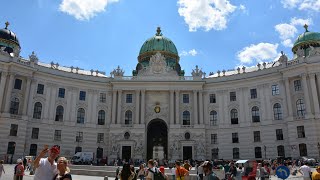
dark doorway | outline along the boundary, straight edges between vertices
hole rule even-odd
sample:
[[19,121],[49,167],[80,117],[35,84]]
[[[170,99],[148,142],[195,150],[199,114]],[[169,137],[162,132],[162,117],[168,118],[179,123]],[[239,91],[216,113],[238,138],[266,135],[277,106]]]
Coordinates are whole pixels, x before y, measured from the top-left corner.
[[187,160],[192,159],[192,146],[183,146],[183,160]]
[[122,146],[122,160],[123,158],[126,162],[130,162],[129,161],[131,158],[131,146]]
[[164,154],[164,158],[167,159],[168,145],[168,131],[166,123],[163,120],[159,119],[154,119],[148,124],[147,133],[147,160],[154,158],[153,155],[154,146],[163,147]]

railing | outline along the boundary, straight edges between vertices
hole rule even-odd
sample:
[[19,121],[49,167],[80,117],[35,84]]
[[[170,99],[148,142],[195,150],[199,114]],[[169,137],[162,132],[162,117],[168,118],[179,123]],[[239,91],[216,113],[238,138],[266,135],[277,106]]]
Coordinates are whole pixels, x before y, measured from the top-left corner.
[[163,76],[165,77],[157,76],[159,77],[149,76],[115,76],[114,79],[117,80],[127,81],[142,80],[150,81],[159,80],[163,80],[180,81],[191,81],[202,80],[202,78],[200,77],[187,76],[169,77]]
[[289,61],[287,62],[287,66],[295,65],[300,63],[299,59],[294,59],[296,60]]

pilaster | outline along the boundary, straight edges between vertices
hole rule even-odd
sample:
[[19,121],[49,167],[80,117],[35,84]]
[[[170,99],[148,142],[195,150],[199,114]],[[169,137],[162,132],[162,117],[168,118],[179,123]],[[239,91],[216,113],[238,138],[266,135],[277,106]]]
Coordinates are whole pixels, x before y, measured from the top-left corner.
[[139,120],[140,116],[139,117],[140,113],[140,107],[139,109],[140,105],[140,90],[136,90],[135,93],[135,124],[139,124]]
[[198,119],[198,102],[197,95],[198,91],[193,91],[193,108],[194,112],[193,112],[194,114],[193,119],[193,123],[190,124],[199,124]]
[[307,119],[311,117],[312,116],[311,111],[311,106],[309,92],[307,80],[307,73],[306,75],[305,73],[301,75],[302,81],[303,90],[304,94],[304,101],[306,109],[306,117]]
[[122,102],[122,90],[118,90],[118,100],[117,115],[117,119],[116,124],[121,124],[121,116],[122,108],[121,110]]
[[3,101],[4,95],[4,91],[7,79],[7,77],[8,73],[6,72],[1,72],[1,76],[0,87],[0,113],[2,110],[2,105],[4,104]]
[[313,73],[311,74],[309,74],[309,78],[310,82],[311,90],[313,96],[312,101],[313,99],[314,113],[317,118],[318,116],[319,118],[320,113],[319,104],[318,96],[316,86],[315,74]]
[[24,97],[23,110],[22,114],[25,115],[27,115],[27,111],[28,103],[30,95],[31,78],[29,77],[28,77],[26,85],[26,89]]
[[5,101],[5,108],[4,112],[9,113],[11,100],[11,96],[13,88],[15,75],[14,73],[10,73],[9,78],[9,82],[7,91]]

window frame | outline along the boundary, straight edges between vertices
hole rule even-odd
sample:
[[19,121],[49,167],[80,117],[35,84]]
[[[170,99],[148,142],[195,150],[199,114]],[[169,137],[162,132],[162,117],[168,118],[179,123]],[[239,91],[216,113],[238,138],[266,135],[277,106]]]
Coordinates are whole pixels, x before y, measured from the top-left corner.
[[217,111],[213,110],[211,112],[210,110],[209,118],[210,122],[210,126],[217,126],[218,118],[218,116]]
[[255,147],[254,150],[255,154],[255,158],[260,158],[258,159],[262,158],[262,148],[258,146],[259,147]]
[[131,104],[129,103],[133,103],[133,94],[129,93],[127,94],[126,95],[126,103]]
[[231,109],[230,114],[231,119],[231,123],[232,125],[237,124],[239,124],[238,115],[238,110],[236,109]]
[[254,141],[255,142],[261,142],[261,132],[259,131],[253,131]]
[[282,112],[282,108],[280,103],[275,103],[273,106],[274,120],[283,120]]
[[58,91],[58,98],[65,98],[65,88],[59,88]]
[[106,114],[104,110],[99,110],[98,113],[98,120],[97,124],[100,125],[105,125]]
[[55,121],[58,122],[63,122],[64,111],[64,107],[62,105],[58,105],[56,108]]
[[250,90],[250,95],[251,99],[257,99],[257,89],[255,88],[251,89]]
[[240,149],[238,148],[233,148],[232,152],[233,150],[233,159],[240,159]]
[[84,124],[85,120],[85,109],[83,108],[79,108],[77,112],[77,124]]
[[44,92],[44,84],[40,84],[40,82],[37,86],[37,94],[42,94],[43,96]]
[[209,96],[209,100],[210,104],[215,104],[216,102],[216,94],[210,94]]
[[131,110],[127,110],[125,113],[125,120],[124,124],[127,125],[132,125],[133,121],[133,114]]
[[54,133],[54,141],[61,141],[62,134],[62,130],[55,130]]
[[302,118],[305,117],[306,111],[305,102],[304,104],[304,99],[298,99],[296,102],[296,104],[297,116]]
[[234,91],[230,92],[229,91],[230,101],[231,102],[237,101],[237,99],[236,92]]
[[183,118],[182,119],[183,123],[182,121],[182,125],[188,126],[191,125],[191,116],[190,118],[191,115],[189,111],[184,111],[182,115]]
[[86,101],[86,91],[80,91],[79,94],[79,100],[82,101]]
[[17,78],[16,77],[14,85],[14,89],[19,90],[23,89],[22,88],[22,85],[23,81],[21,79]]
[[306,137],[305,132],[304,126],[297,126],[297,134],[298,138],[305,138]]
[[106,103],[106,93],[100,93],[99,100],[100,103]]
[[32,128],[31,139],[39,139],[39,128]]
[[278,84],[275,84],[271,86],[272,90],[272,94],[273,96],[280,95],[280,89]]
[[239,137],[238,133],[232,133],[232,143],[239,143]]
[[183,103],[186,104],[190,103],[190,95],[185,93],[183,94],[182,95]]
[[300,79],[295,80],[293,81],[294,87],[295,92],[301,91],[302,89],[302,84]]
[[283,130],[281,129],[276,129],[276,140],[281,141],[279,140],[284,140],[283,134]]
[[211,134],[211,144],[218,144],[218,140],[217,133],[213,133],[215,134]]
[[9,136],[12,136],[17,137],[18,133],[18,127],[19,129],[18,124],[11,124],[10,129]]
[[260,111],[258,106],[254,106],[251,108],[252,122],[255,123],[260,122]]
[[33,119],[41,119],[42,113],[42,103],[41,102],[37,102],[34,104]]
[[20,100],[17,98],[15,98],[11,100],[10,105],[10,114],[16,115],[20,114],[19,113]]

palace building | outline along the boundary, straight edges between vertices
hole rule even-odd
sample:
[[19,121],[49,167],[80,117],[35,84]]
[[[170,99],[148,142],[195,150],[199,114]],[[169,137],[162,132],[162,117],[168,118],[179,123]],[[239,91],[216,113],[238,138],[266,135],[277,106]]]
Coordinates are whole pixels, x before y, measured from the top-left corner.
[[6,28],[0,30],[0,69],[1,73],[0,90],[0,159],[16,159],[25,155],[37,155],[45,145],[60,145],[62,156],[71,157],[77,152],[94,152],[95,158],[108,158],[109,163],[115,159],[147,159],[151,158],[164,159],[254,159],[275,158],[279,156],[296,158],[303,156],[318,158],[320,153],[320,110],[319,106],[320,88],[320,33],[306,30],[297,38],[292,49],[293,59],[289,59],[283,52],[277,61],[259,64],[254,67],[244,67],[229,71],[224,70],[208,74],[196,67],[188,77],[180,65],[180,58],[176,47],[172,40],[164,36],[159,27],[154,35],[142,44],[132,76],[124,76],[124,71],[119,67],[109,74],[96,70],[84,70],[78,67],[66,67],[57,63],[43,64],[34,51],[26,58],[20,56],[20,44],[16,35],[6,24]]

